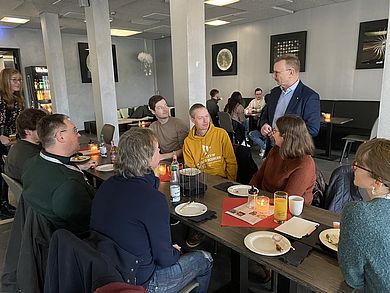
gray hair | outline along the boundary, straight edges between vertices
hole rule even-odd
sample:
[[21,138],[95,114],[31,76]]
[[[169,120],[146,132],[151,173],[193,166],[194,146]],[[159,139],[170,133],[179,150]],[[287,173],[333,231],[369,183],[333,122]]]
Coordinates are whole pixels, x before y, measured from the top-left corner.
[[148,173],[150,169],[150,161],[153,156],[155,149],[154,143],[159,141],[151,129],[134,127],[124,133],[120,138],[118,148],[118,159],[116,163],[116,167],[120,175],[125,177],[142,176]]

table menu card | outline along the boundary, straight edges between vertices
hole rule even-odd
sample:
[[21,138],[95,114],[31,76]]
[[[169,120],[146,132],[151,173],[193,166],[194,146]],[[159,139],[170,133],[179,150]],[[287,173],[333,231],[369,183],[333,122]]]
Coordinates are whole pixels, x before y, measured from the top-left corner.
[[225,213],[244,221],[252,225],[253,225],[266,218],[273,214],[274,210],[274,206],[270,206],[268,212],[260,212],[254,209],[250,208],[248,208],[246,201],[245,203],[241,205],[231,209],[225,212]]

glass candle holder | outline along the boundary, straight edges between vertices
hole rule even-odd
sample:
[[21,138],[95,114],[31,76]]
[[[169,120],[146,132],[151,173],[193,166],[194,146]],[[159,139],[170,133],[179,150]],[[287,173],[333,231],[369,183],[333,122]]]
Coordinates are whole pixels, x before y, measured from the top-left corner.
[[269,209],[269,198],[266,196],[258,196],[256,204],[256,210],[261,213],[268,213]]
[[329,113],[325,113],[324,118],[326,122],[330,122],[331,120],[331,114]]

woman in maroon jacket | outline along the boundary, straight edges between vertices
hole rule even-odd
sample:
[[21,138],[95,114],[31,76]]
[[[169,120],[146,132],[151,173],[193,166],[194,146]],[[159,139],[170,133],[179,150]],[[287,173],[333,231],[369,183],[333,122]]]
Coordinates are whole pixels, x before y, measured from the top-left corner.
[[276,127],[273,131],[272,137],[275,141],[275,145],[271,150],[262,165],[259,171],[251,179],[250,183],[258,188],[269,192],[284,191],[291,195],[295,195],[304,196],[306,204],[311,204],[313,197],[312,191],[316,178],[315,167],[315,163],[312,157],[314,150],[314,144],[303,119],[300,116],[286,115],[279,118],[276,122]]

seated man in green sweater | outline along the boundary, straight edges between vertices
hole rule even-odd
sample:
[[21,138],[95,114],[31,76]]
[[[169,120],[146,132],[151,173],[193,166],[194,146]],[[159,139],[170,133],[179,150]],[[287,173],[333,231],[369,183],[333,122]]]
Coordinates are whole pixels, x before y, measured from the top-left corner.
[[86,181],[83,173],[79,167],[70,163],[70,157],[76,153],[79,149],[79,139],[80,135],[77,129],[70,119],[66,115],[60,114],[53,114],[42,118],[38,123],[37,127],[37,131],[43,148],[39,155],[33,158],[27,162],[22,176],[23,190],[22,195],[26,203],[36,211],[43,215],[57,228],[63,228],[76,233],[88,230],[89,226],[91,202],[94,194],[94,189]]

